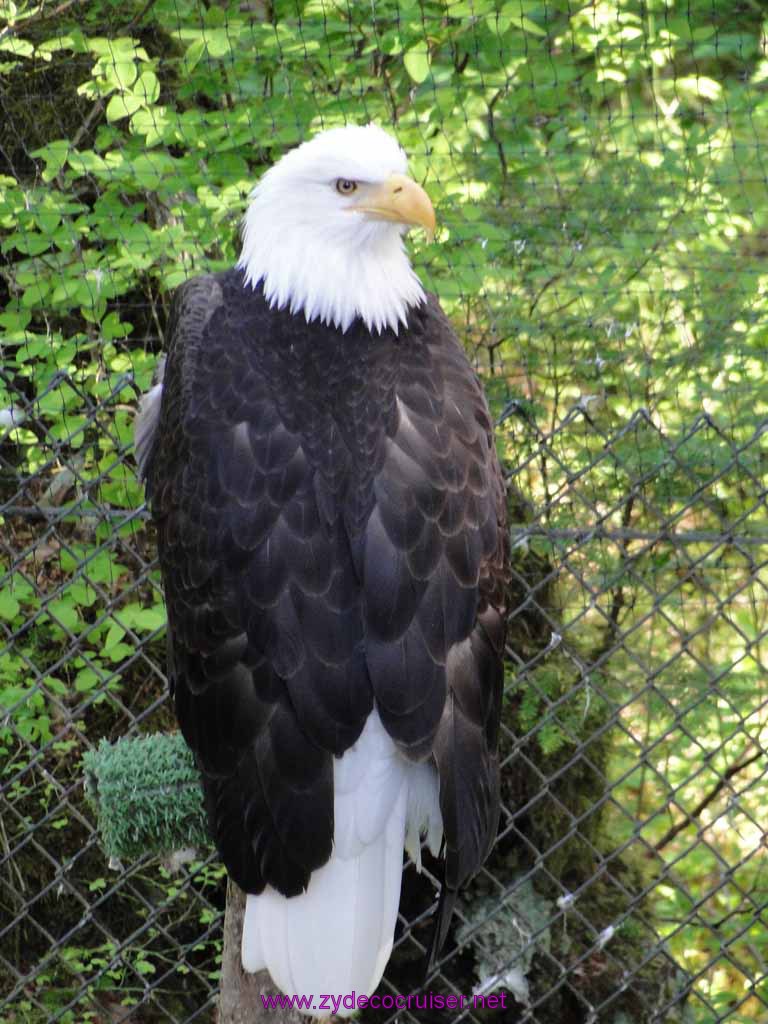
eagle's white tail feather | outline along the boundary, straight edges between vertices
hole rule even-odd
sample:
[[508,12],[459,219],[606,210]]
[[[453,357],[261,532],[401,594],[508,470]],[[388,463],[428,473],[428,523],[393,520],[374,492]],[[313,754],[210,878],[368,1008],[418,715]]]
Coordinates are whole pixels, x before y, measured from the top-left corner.
[[[329,1008],[319,1009],[322,994],[335,997],[334,1009],[340,1016],[348,1016],[355,1007],[339,1005],[338,1000],[354,992],[356,997],[371,994],[377,987],[391,952],[399,902],[405,837],[426,824],[424,805],[436,806],[437,781],[434,769],[411,765],[398,752],[373,711],[357,743],[334,763],[335,821],[334,851],[329,861],[312,875],[306,893],[287,899],[268,886],[261,895],[247,897],[242,944],[243,969],[253,971],[267,967],[275,984],[288,995],[314,996],[315,1016],[328,1017]],[[414,802],[420,809],[419,822],[407,822],[411,784],[420,791],[431,788],[425,772],[431,772],[433,796],[419,795]]]
[[427,846],[434,857],[438,856],[443,836],[442,818],[439,805],[439,790],[435,767],[431,764],[415,764],[410,767],[408,793],[408,802],[406,814],[407,828],[405,843],[406,851],[411,858],[418,872],[422,870],[421,853],[422,836],[426,837]]

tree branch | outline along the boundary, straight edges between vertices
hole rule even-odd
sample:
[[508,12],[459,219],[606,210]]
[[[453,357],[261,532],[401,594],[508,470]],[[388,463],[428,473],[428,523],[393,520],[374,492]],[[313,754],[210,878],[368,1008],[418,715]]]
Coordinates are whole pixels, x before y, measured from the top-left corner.
[[666,846],[683,830],[694,823],[709,804],[713,802],[734,776],[747,768],[765,754],[764,750],[758,749],[755,754],[743,761],[732,764],[724,773],[722,777],[709,793],[687,814],[684,819],[669,829],[653,847],[654,851],[658,853]]

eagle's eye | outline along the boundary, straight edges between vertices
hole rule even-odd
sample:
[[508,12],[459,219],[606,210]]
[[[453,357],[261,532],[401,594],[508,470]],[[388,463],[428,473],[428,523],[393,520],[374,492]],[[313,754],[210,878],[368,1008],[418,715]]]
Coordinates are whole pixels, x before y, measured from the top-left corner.
[[357,189],[357,183],[347,179],[338,179],[335,185],[337,192],[343,195],[352,195]]

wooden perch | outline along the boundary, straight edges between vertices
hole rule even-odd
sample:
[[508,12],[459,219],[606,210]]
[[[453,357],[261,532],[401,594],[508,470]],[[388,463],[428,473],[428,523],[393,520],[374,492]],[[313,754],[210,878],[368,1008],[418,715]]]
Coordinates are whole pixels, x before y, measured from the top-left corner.
[[240,953],[245,903],[245,895],[232,881],[228,879],[224,928],[220,994],[218,1008],[217,1024],[257,1024],[268,1021],[272,1024],[302,1024],[303,1016],[293,1008],[265,1008],[261,996],[276,994],[276,990],[267,971],[251,974],[243,972]]

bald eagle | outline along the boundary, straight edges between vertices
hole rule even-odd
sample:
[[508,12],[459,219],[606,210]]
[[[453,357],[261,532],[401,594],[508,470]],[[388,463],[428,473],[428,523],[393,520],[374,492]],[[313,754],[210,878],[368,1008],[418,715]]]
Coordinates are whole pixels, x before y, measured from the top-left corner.
[[498,734],[503,674],[506,532],[503,488],[489,413],[480,385],[435,297],[425,294],[402,241],[411,225],[433,230],[436,216],[426,192],[407,175],[406,155],[388,132],[371,125],[327,130],[283,156],[256,185],[245,217],[242,253],[235,269],[188,280],[173,296],[164,379],[143,400],[137,427],[137,454],[155,521],[167,605],[169,676],[179,724],[200,768],[211,832],[230,877],[248,894],[242,940],[242,964],[247,971],[266,969],[287,994],[374,992],[392,951],[405,848],[419,867],[422,837],[445,861],[430,963],[445,941],[458,889],[482,865],[496,834],[499,813]]

